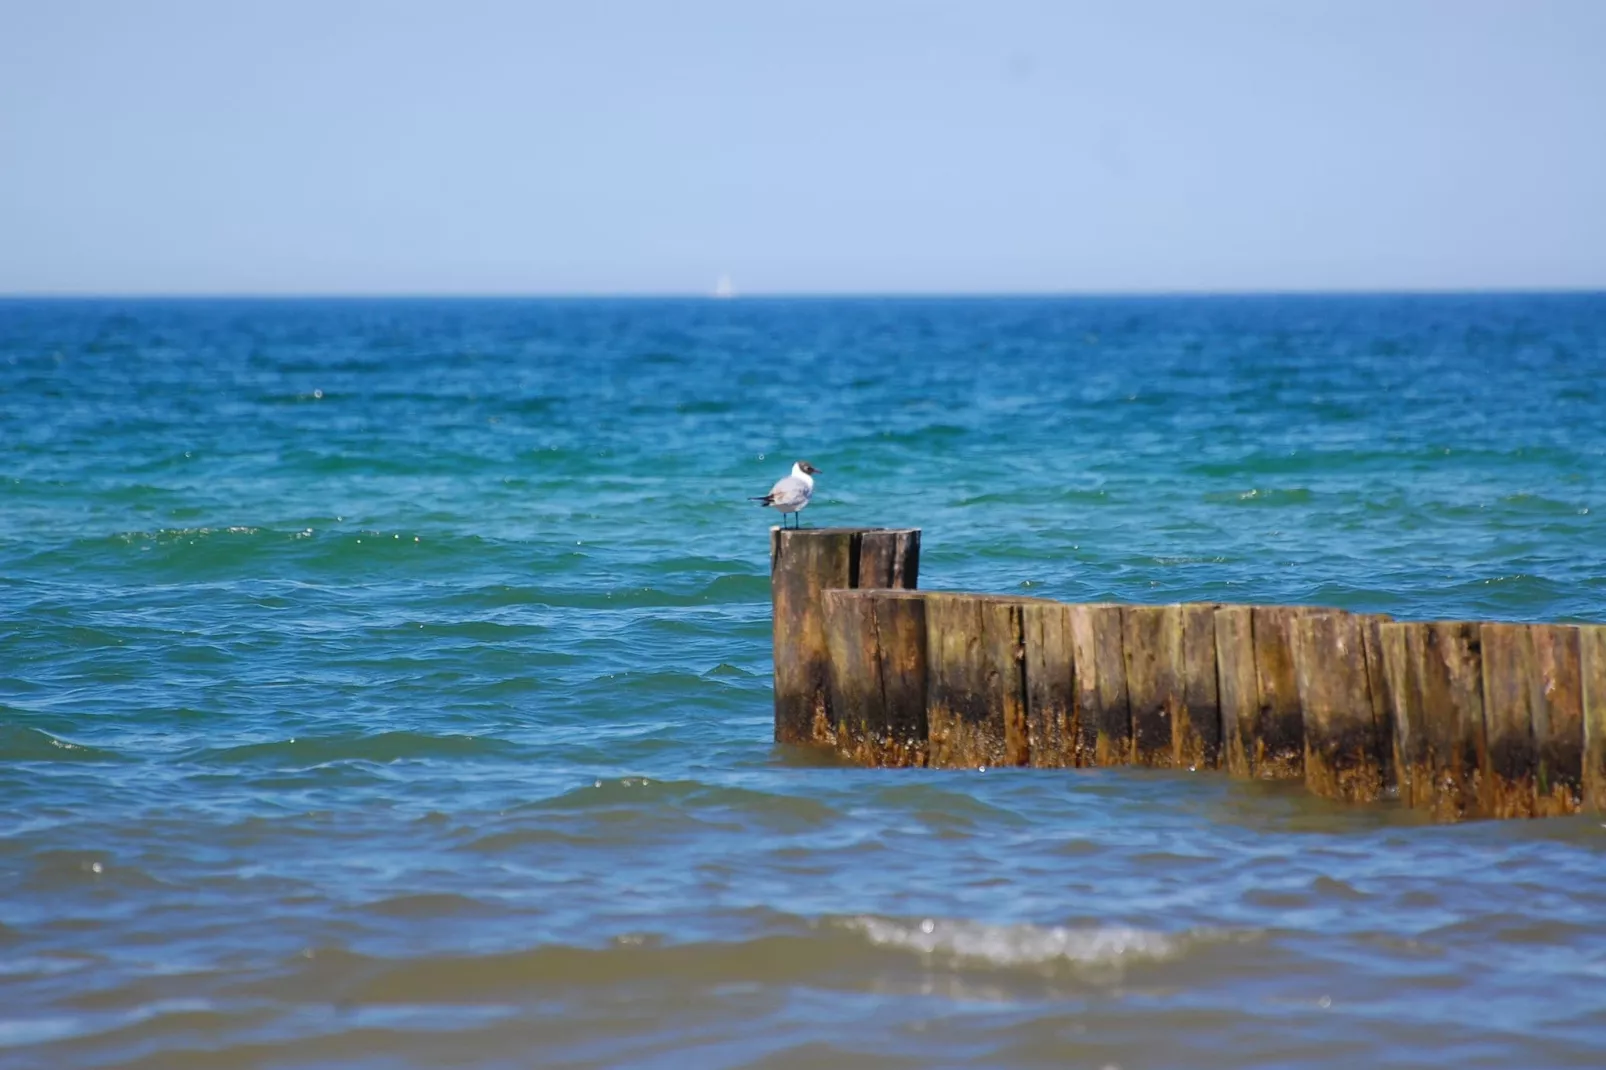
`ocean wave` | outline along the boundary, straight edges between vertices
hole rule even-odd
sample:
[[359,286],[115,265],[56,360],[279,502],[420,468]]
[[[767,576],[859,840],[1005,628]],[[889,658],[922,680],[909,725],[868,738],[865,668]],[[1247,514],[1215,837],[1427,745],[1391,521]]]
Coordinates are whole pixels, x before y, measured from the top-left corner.
[[[869,915],[831,916],[811,919],[782,914],[747,920],[763,929],[745,938],[675,941],[655,931],[626,931],[587,945],[554,943],[480,954],[393,958],[339,946],[309,947],[281,965],[275,976],[246,986],[250,994],[272,998],[319,999],[373,1003],[448,1003],[527,999],[547,990],[573,995],[576,987],[655,984],[761,983],[851,990],[917,987],[935,971],[951,971],[958,979],[984,985],[989,974],[1000,983],[1080,982],[1101,986],[1119,982],[1129,968],[1178,962],[1197,950],[1225,943],[1233,936],[1202,929],[1173,933],[1124,926],[1044,927],[1027,924],[995,924],[958,918],[911,920]],[[454,900],[440,905],[473,909],[473,901]],[[394,903],[379,908],[394,914]]]
[[363,909],[375,914],[401,918],[437,918],[449,916],[492,916],[496,914],[495,906],[480,899],[460,894],[439,892],[396,895],[365,903]]
[[800,984],[829,989],[894,989],[913,984],[947,961],[966,972],[1020,973],[1023,967],[1040,976],[1051,965],[1101,984],[1117,979],[1114,972],[1132,964],[1174,961],[1201,939],[1126,929],[1061,930],[951,921],[932,950],[906,933],[921,937],[920,922],[898,923],[876,918],[841,918],[800,924],[791,932],[761,934],[745,939],[672,942],[653,932],[624,932],[599,947],[553,944],[475,955],[443,955],[426,958],[388,958],[341,947],[310,947],[285,963],[275,976],[244,987],[249,994],[266,998],[319,999],[377,1004],[467,1003],[529,999],[546,990],[573,997],[577,988],[662,984],[679,986],[727,983]]
[[470,759],[478,757],[503,757],[521,751],[516,745],[494,737],[458,734],[438,735],[407,731],[309,736],[193,751],[183,756],[185,760],[201,764],[224,765],[255,765],[289,769],[299,769],[339,761],[361,761],[384,763],[408,760],[445,759]]
[[1139,961],[1160,961],[1176,958],[1204,937],[1199,933],[1180,935],[1123,926],[1074,928],[1037,926],[1028,924],[992,924],[962,919],[928,918],[912,921],[865,915],[837,919],[832,923],[863,936],[871,945],[919,954],[924,958],[960,965],[1008,968],[1052,966],[1059,963],[1074,966],[1113,966]]
[[14,724],[0,726],[0,762],[118,762],[128,760],[126,756],[110,748],[98,747],[72,741],[35,728]]
[[622,807],[658,811],[671,809],[683,812],[718,811],[789,827],[822,827],[842,818],[842,812],[813,798],[738,787],[709,784],[695,780],[661,780],[647,777],[627,776],[599,780],[518,808],[522,811],[586,811]]
[[769,603],[770,583],[767,573],[720,574],[705,582],[677,589],[656,585],[579,588],[565,588],[506,584],[484,585],[456,592],[443,598],[443,604],[456,607],[489,609],[520,606],[533,606],[556,609],[605,610],[696,607],[710,605]]

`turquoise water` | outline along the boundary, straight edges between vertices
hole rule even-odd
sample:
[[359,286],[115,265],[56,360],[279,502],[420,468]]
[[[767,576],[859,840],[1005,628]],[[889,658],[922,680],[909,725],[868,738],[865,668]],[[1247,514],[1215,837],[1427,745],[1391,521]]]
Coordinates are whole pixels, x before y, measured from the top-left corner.
[[1180,773],[859,771],[771,745],[766,513],[748,503],[802,456],[824,472],[804,523],[923,527],[922,584],[1084,599],[1320,602],[1417,618],[1606,620],[1606,295],[1075,300],[0,302],[0,1067],[283,1067],[587,1066],[1596,1067],[1606,1060],[1606,836],[1597,817],[1436,828],[1393,806],[1334,807],[1292,788]]

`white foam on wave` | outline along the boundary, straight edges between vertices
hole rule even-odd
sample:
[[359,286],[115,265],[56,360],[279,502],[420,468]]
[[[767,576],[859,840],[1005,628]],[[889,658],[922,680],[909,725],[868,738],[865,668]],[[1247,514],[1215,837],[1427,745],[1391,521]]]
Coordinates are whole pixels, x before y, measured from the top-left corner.
[[874,945],[916,952],[924,956],[1002,967],[1041,967],[1063,963],[1087,966],[1114,966],[1137,960],[1153,961],[1173,958],[1181,954],[1187,937],[1130,927],[1040,927],[1027,924],[999,925],[960,919],[929,918],[911,922],[871,916],[842,918],[840,924],[865,936]]

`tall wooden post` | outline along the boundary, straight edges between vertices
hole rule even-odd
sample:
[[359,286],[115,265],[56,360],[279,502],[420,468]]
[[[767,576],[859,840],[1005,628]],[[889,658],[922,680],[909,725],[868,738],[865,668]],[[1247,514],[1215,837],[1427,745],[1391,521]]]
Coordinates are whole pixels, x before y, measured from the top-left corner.
[[[771,547],[774,659],[775,740],[784,743],[833,743],[835,738],[827,669],[828,651],[824,626],[823,590],[861,587],[861,574],[868,563],[870,578],[879,585],[912,590],[918,582],[919,530],[828,528],[789,529],[771,528]],[[871,551],[866,559],[866,539]]]

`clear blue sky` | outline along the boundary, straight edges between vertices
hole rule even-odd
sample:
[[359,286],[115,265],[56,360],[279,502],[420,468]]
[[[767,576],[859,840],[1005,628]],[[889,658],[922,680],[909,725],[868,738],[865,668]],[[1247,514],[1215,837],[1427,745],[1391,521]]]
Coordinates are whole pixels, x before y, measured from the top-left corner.
[[1224,2],[701,0],[430,3],[0,0],[0,292],[361,293],[700,293],[728,272],[740,292],[927,292],[1606,287],[1606,0],[1383,0]]

